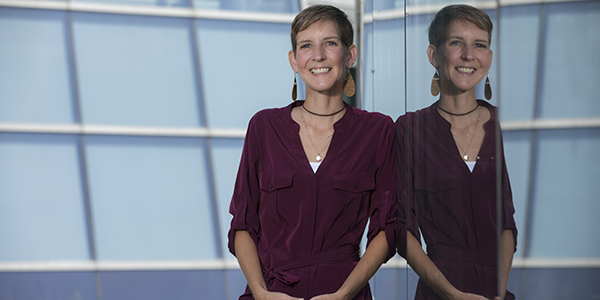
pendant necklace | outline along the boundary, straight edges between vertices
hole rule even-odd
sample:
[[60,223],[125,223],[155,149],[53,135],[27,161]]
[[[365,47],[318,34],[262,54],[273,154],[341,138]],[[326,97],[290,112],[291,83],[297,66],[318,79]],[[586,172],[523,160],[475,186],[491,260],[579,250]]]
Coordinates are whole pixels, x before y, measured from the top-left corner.
[[462,148],[457,140],[456,141],[457,136],[452,133],[454,139],[460,150],[464,152],[464,155],[461,157],[465,160],[463,161],[468,161],[468,157],[469,158],[467,153],[469,149],[475,135],[480,119],[481,114],[481,110],[480,109],[477,121],[475,127],[471,130],[473,131],[465,136],[466,137],[470,136],[471,134],[471,138],[467,147],[467,149],[466,151]]
[[312,142],[311,134],[304,120],[302,110],[300,110],[301,118],[303,124],[307,133],[307,135],[314,149],[317,153],[317,155],[315,159],[318,162],[322,162],[320,161],[324,158],[321,156],[321,152],[322,152],[327,148],[331,141],[332,136],[333,134],[326,137],[326,138],[330,139],[328,141],[321,151],[319,151],[317,150],[313,141]]

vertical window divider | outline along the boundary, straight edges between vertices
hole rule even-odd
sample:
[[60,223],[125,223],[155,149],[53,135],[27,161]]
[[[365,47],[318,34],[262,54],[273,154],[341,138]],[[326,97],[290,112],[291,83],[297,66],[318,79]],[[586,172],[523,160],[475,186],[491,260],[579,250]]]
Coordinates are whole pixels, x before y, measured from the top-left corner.
[[[82,183],[88,239],[88,243],[90,259],[97,265],[98,261],[92,208],[88,171],[86,150],[85,147],[85,134],[83,131],[78,134],[79,140],[78,146],[80,163],[80,168],[82,176]],[[79,86],[78,72],[73,27],[72,10],[66,10],[67,18],[68,45],[70,54],[69,56],[70,70],[72,78],[71,82],[76,115],[76,120],[79,125],[83,127],[84,123],[81,106],[81,96]],[[97,300],[102,300],[101,283],[99,269],[94,268],[94,277],[95,295]],[[67,0],[69,5],[71,0]]]
[[[212,151],[212,136],[210,135],[205,138],[205,145],[206,149],[204,154],[207,165],[209,193],[210,197],[209,202],[211,207],[213,226],[213,232],[215,239],[215,249],[218,259],[224,260],[224,251],[222,244],[221,230],[215,179],[215,175]],[[198,32],[198,18],[196,13],[191,18],[191,27],[192,51],[195,64],[194,65],[196,76],[197,99],[199,106],[201,120],[199,125],[209,128],[208,124],[205,101],[202,85],[202,70],[201,65]],[[231,299],[229,292],[230,291],[227,274],[227,269],[224,267],[221,271],[223,283],[225,299]],[[190,6],[193,12],[197,11],[194,4],[194,0],[190,0]]]
[[[535,194],[535,190],[534,186],[536,177],[537,155],[539,144],[537,136],[538,129],[534,127],[531,131],[530,139],[531,147],[529,154],[529,173],[525,203],[525,210],[524,215],[525,223],[522,232],[524,235],[522,249],[523,247],[523,259],[530,258],[533,221],[533,216],[535,204],[534,198]],[[540,16],[538,34],[537,56],[536,63],[535,85],[532,120],[535,122],[539,117],[541,102],[542,74],[544,49],[543,47],[546,30],[545,29],[545,3],[541,2],[539,12]],[[527,282],[527,268],[525,268],[522,275],[523,281],[520,286],[518,298],[522,298],[525,294]]]

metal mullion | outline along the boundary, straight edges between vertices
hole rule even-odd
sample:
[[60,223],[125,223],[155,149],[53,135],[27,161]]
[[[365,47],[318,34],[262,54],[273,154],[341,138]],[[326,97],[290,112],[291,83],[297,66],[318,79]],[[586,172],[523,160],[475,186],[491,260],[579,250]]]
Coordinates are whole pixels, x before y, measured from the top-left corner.
[[[538,146],[537,129],[532,129],[530,137],[531,148],[529,154],[529,174],[527,188],[527,195],[524,215],[525,219],[524,229],[521,231],[524,235],[523,244],[523,259],[528,259],[530,255],[534,207],[535,205],[534,201],[535,191],[534,186],[536,175],[536,170],[538,155],[537,156]],[[545,3],[540,3],[540,16],[538,34],[538,38],[535,85],[533,114],[532,119],[535,121],[539,116],[541,101],[542,76],[544,47],[545,35]],[[524,268],[522,278],[524,278],[519,290],[520,296],[524,295],[527,284],[527,268]]]
[[[98,262],[93,216],[87,161],[87,157],[85,147],[85,136],[83,132],[78,134],[79,145],[78,146],[81,170],[82,182],[88,239],[88,244],[90,257],[93,262]],[[67,22],[68,40],[70,54],[69,59],[70,59],[74,101],[77,115],[77,121],[80,125],[84,124],[81,106],[81,100],[79,84],[77,62],[73,28],[72,11],[66,11],[67,17]],[[94,281],[96,296],[96,300],[102,300],[100,276],[99,271],[95,269],[94,274]],[[70,4],[70,0],[66,1]]]
[[[216,247],[217,258],[222,259],[224,258],[221,235],[220,221],[215,180],[215,174],[213,162],[212,147],[212,138],[209,136],[205,138],[205,158],[207,165],[209,184],[209,190],[211,209],[213,217],[213,231],[216,243]],[[208,122],[205,102],[206,98],[203,92],[202,83],[202,72],[200,56],[198,32],[198,18],[191,18],[192,49],[195,62],[195,68],[197,80],[196,82],[198,102],[200,110],[201,122],[201,126],[208,128]],[[223,282],[225,299],[231,299],[229,292],[229,285],[227,275],[227,269],[223,268],[221,273]],[[193,0],[190,3],[192,9],[195,10]]]

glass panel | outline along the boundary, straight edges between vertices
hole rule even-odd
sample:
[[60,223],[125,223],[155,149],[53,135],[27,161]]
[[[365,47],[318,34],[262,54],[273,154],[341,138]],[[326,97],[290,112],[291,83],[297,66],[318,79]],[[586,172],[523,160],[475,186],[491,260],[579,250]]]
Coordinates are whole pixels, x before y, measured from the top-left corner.
[[84,260],[89,259],[85,214],[79,158],[78,137],[70,135],[57,135],[0,133],[0,197],[0,256],[0,260]]
[[100,272],[100,276],[103,299],[120,300],[142,299],[147,300],[161,300],[170,299],[193,300],[199,299],[226,300],[225,294],[224,275],[225,271],[219,270],[195,270],[193,271],[126,271]]
[[0,122],[57,123],[71,123],[76,122],[76,112],[74,108],[74,99],[71,85],[72,77],[69,58],[70,53],[69,49],[66,13],[62,12],[43,10],[0,8],[0,45]]
[[0,299],[97,299],[94,284],[94,274],[91,272],[26,272],[4,273],[0,272]]
[[194,0],[194,7],[198,9],[205,9],[245,11],[277,13],[291,13],[295,14],[299,12],[299,0]]
[[[600,129],[567,129],[563,130],[547,130],[538,132],[539,146],[536,157],[537,161],[534,180],[534,208],[532,218],[531,247],[530,253],[532,257],[553,258],[599,257],[600,239],[591,237],[597,236],[597,228],[600,228],[600,219],[596,216],[600,209],[600,203],[597,196],[600,192],[600,174],[597,161],[597,156],[600,151]],[[560,223],[559,219],[569,221]],[[556,241],[560,236],[560,242]]]
[[[600,64],[597,53],[600,43],[600,35],[597,30],[600,26],[600,1],[587,1],[585,2],[550,4],[546,6],[546,35],[543,46],[544,51],[542,76],[543,82],[541,93],[542,105],[540,109],[540,116],[544,118],[587,118],[600,116],[600,106],[597,99],[597,87],[600,77],[597,69]],[[571,45],[580,45],[575,54]]]
[[244,139],[224,139],[211,139],[212,149],[212,156],[214,171],[219,217],[220,235],[222,238],[223,257],[227,259],[236,259],[228,250],[227,245],[228,241],[227,237],[232,217],[229,213],[229,207],[241,156]]
[[[536,93],[537,64],[539,40],[540,5],[522,5],[521,6],[505,7],[501,9],[501,20],[495,27],[500,27],[499,48],[494,54],[496,62],[500,64],[498,69],[500,81],[499,92],[501,99],[500,116],[502,121],[515,120],[529,120],[534,117],[534,108]],[[511,164],[511,160],[506,161]]]
[[190,7],[190,0],[70,0],[73,2],[89,2],[110,4],[129,5],[138,5],[150,6],[173,7]]
[[[207,124],[212,127],[246,128],[252,115],[262,109],[270,107],[281,107],[291,102],[291,94],[294,74],[289,64],[287,52],[291,50],[290,33],[290,24],[282,24],[213,20],[198,20],[198,36],[202,73],[202,84],[206,101],[207,117]],[[303,99],[304,92],[298,94],[298,99]],[[214,59],[222,57],[227,59]],[[298,92],[302,87],[298,86]],[[243,109],[239,108],[243,103]]]
[[[402,14],[403,5],[402,1],[366,1],[364,8],[363,53],[359,53],[363,58],[362,74],[363,82],[362,108],[371,111],[381,112],[388,115],[394,120],[405,113],[406,101],[405,93],[406,89],[405,78],[405,55],[404,46],[405,24]],[[406,299],[407,295],[414,297],[414,290],[416,286],[409,286],[410,278],[414,278],[413,274],[409,273],[407,268],[397,267],[390,267],[396,264],[401,264],[404,260],[397,255],[376,273],[371,282],[371,288],[376,299]],[[402,241],[400,245],[406,245]]]
[[83,121],[88,124],[157,126],[201,126],[197,78],[193,49],[191,19],[86,13],[73,13],[73,21],[82,107]]
[[92,205],[94,217],[98,259],[105,260],[161,260],[212,259],[217,258],[214,227],[212,215],[208,174],[208,167],[205,155],[206,147],[204,139],[190,138],[87,136],[86,145]]
[[363,109],[385,113],[391,116],[394,120],[400,115],[404,113],[404,93],[405,89],[404,80],[404,25],[402,19],[394,19],[390,20],[375,20],[371,26],[372,32],[365,33],[366,39],[366,44],[365,61],[365,69],[363,73],[365,80],[365,90],[363,104]]

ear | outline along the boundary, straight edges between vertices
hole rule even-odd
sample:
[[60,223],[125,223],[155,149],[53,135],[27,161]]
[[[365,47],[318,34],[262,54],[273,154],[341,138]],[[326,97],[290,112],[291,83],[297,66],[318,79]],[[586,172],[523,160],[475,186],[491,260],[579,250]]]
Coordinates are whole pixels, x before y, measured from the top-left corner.
[[427,55],[429,60],[433,67],[437,69],[439,65],[438,56],[438,55],[436,47],[431,44],[430,44],[427,49]]
[[348,49],[348,56],[346,66],[348,68],[352,67],[356,61],[357,57],[357,49],[355,45],[351,45]]
[[290,65],[294,72],[295,73],[297,73],[297,62],[293,50],[290,50],[288,54],[288,57]]

